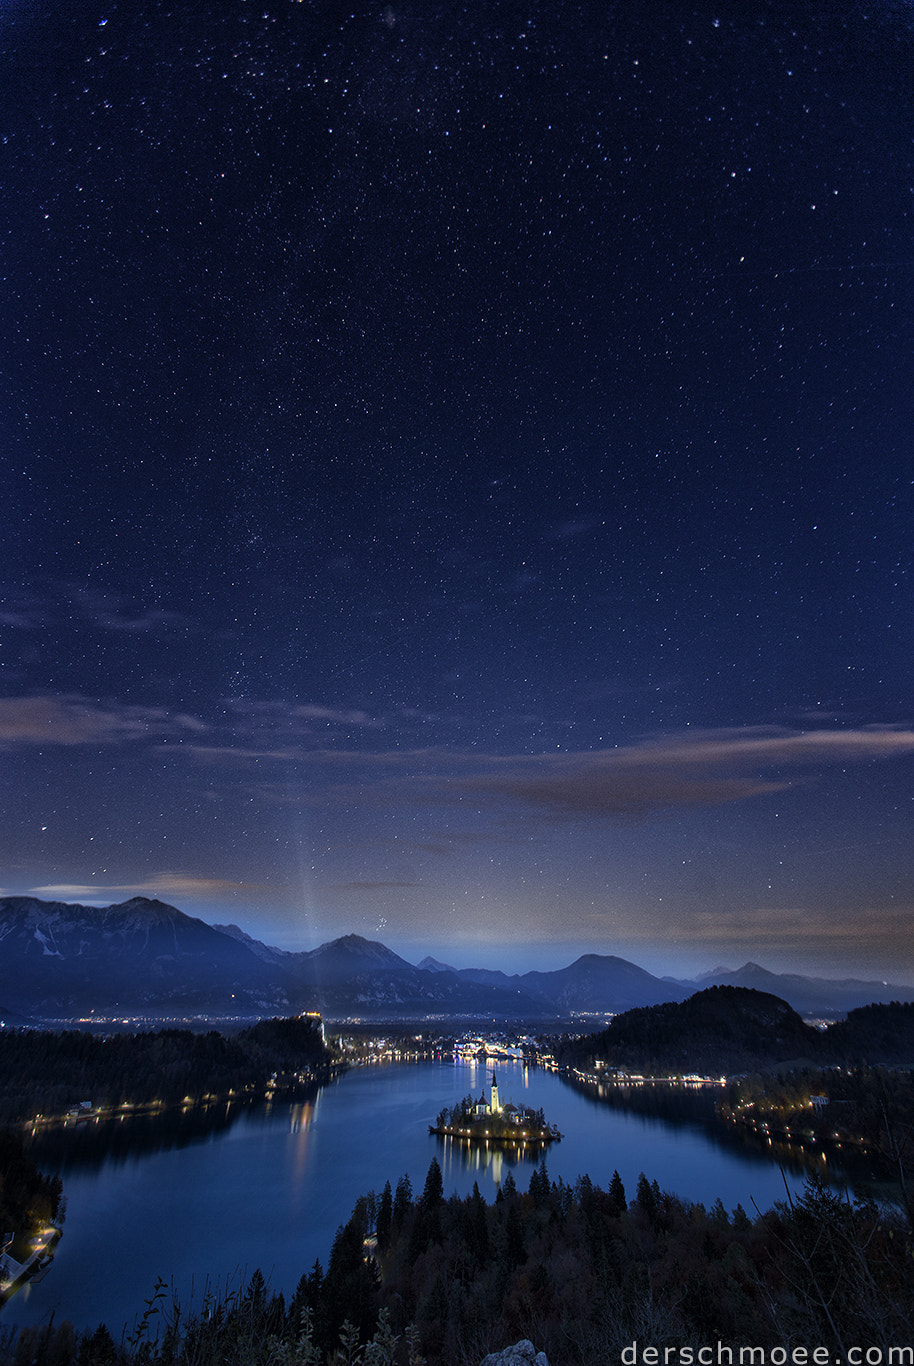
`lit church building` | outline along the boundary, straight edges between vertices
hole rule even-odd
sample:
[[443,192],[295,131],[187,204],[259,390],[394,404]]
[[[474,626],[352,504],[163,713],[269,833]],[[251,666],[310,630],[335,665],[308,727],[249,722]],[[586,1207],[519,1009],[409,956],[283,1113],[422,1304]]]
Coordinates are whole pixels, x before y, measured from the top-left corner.
[[475,1114],[479,1117],[500,1114],[502,1109],[499,1099],[496,1075],[493,1070],[491,1088],[491,1101],[486,1100],[485,1092],[483,1091],[475,1107]]

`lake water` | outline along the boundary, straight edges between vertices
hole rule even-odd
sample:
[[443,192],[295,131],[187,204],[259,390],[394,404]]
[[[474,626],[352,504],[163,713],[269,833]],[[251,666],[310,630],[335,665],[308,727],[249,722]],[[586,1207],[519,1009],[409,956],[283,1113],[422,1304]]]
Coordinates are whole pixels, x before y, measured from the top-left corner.
[[[427,1133],[440,1108],[487,1087],[492,1073],[477,1063],[448,1062],[356,1069],[302,1102],[250,1108],[226,1107],[106,1125],[85,1124],[34,1138],[30,1149],[42,1168],[61,1172],[67,1204],[64,1233],[48,1276],[12,1299],[0,1315],[0,1327],[70,1319],[78,1329],[105,1323],[116,1339],[135,1323],[160,1276],[185,1307],[199,1307],[207,1288],[235,1288],[256,1269],[288,1297],[318,1257],[325,1268],[335,1231],[346,1221],[358,1196],[408,1174],[418,1197],[433,1155],[442,1166],[445,1194],[469,1194],[475,1180],[488,1201],[510,1169],[520,1189],[526,1189],[536,1160],[459,1147]],[[617,1167],[631,1199],[641,1171],[684,1198],[710,1205],[719,1195],[729,1210],[741,1203],[750,1216],[785,1196],[784,1179],[770,1152],[752,1148],[709,1122],[710,1096],[644,1092],[634,1099],[646,1112],[601,1103],[545,1071],[498,1063],[500,1100],[542,1108],[564,1137],[546,1151],[549,1175],[572,1183],[583,1173],[605,1188]],[[802,1187],[803,1173],[796,1162],[786,1177],[794,1190]]]

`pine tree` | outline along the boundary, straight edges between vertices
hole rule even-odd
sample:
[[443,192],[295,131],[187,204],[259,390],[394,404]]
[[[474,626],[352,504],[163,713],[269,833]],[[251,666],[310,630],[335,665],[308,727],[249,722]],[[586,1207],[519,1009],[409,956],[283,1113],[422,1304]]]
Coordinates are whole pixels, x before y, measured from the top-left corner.
[[426,1210],[432,1209],[443,1197],[443,1180],[441,1170],[436,1158],[434,1156],[430,1163],[421,1200],[421,1206]]
[[409,1176],[405,1174],[398,1181],[394,1198],[392,1213],[392,1225],[394,1230],[399,1230],[412,1204],[412,1188]]
[[657,1213],[657,1203],[652,1185],[648,1180],[645,1174],[641,1172],[638,1180],[636,1198],[639,1206],[653,1223]]
[[511,1271],[524,1262],[527,1256],[524,1242],[523,1229],[518,1209],[517,1202],[513,1200],[509,1203],[505,1226],[506,1239],[505,1258],[507,1269]]
[[532,1173],[529,1186],[529,1194],[539,1203],[548,1197],[550,1190],[550,1185],[545,1162],[545,1156],[543,1156],[539,1165]]
[[393,1205],[390,1181],[388,1180],[385,1185],[378,1208],[376,1228],[379,1247],[385,1247],[391,1230]]
[[479,1191],[478,1183],[474,1181],[473,1193],[471,1199],[471,1223],[473,1252],[477,1265],[482,1265],[488,1256],[489,1244],[486,1205]]

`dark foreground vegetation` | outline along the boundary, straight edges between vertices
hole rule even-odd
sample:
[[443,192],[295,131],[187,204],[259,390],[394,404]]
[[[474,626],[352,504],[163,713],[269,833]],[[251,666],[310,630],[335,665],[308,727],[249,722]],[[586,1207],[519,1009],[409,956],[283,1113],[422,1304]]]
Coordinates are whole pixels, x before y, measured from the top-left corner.
[[8,1124],[42,1115],[57,1117],[88,1101],[94,1109],[162,1103],[166,1105],[248,1091],[262,1094],[267,1084],[288,1085],[326,1068],[330,1060],[316,1021],[306,1016],[261,1021],[228,1037],[214,1030],[203,1034],[177,1029],[99,1037],[80,1031],[48,1032],[28,1030],[0,1030],[0,1123]]
[[42,1174],[26,1154],[21,1140],[18,1135],[0,1130],[0,1235],[14,1234],[15,1238],[9,1249],[12,1255],[20,1261],[24,1258],[28,1241],[41,1228],[59,1217],[61,1210],[62,1183],[59,1176]]
[[582,1176],[573,1187],[550,1180],[544,1164],[534,1171],[525,1194],[508,1177],[492,1205],[475,1189],[468,1198],[444,1198],[440,1168],[433,1159],[422,1194],[415,1199],[407,1178],[359,1200],[348,1223],[338,1230],[325,1271],[317,1262],[289,1301],[270,1293],[260,1272],[234,1294],[195,1308],[176,1305],[157,1287],[128,1337],[116,1343],[105,1326],[78,1336],[68,1323],[8,1336],[0,1345],[0,1360],[13,1366],[318,1366],[352,1366],[477,1366],[485,1354],[526,1336],[547,1353],[551,1366],[617,1366],[621,1349],[636,1340],[644,1346],[820,1346],[845,1359],[848,1345],[888,1348],[909,1342],[914,1303],[914,1250],[909,1222],[866,1203],[854,1204],[813,1181],[801,1197],[752,1218],[740,1207],[728,1212],[719,1201],[710,1209],[678,1200],[642,1175],[630,1200],[617,1173],[606,1192]]

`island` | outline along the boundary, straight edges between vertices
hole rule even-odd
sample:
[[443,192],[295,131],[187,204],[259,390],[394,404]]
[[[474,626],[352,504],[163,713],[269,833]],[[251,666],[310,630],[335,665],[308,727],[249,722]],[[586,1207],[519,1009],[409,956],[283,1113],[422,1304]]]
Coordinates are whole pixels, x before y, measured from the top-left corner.
[[468,1095],[454,1107],[442,1109],[433,1125],[429,1126],[429,1133],[468,1142],[517,1146],[524,1144],[541,1145],[559,1141],[562,1136],[558,1129],[546,1121],[543,1111],[514,1106],[510,1101],[502,1105],[499,1097],[497,1079],[493,1071],[489,1098],[487,1101],[484,1089],[478,1100]]

